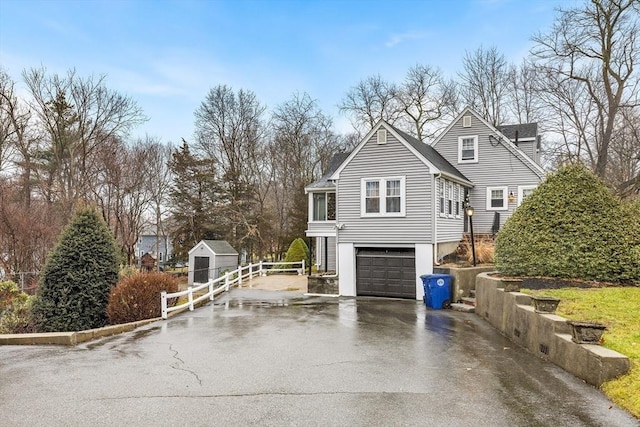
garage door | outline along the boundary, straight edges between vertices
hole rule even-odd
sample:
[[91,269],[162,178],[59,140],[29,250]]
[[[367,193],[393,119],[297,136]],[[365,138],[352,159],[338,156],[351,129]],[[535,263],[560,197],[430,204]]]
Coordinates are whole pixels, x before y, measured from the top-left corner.
[[416,299],[415,253],[414,249],[359,249],[356,255],[356,290],[358,296],[376,296],[407,298]]

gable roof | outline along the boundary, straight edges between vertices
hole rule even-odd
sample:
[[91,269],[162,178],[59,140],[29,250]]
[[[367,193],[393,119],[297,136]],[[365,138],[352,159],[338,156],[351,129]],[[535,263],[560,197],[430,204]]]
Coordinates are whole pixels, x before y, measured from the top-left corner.
[[192,250],[196,248],[200,243],[204,243],[214,254],[219,255],[233,255],[237,256],[238,252],[225,240],[203,240],[193,247]]
[[462,111],[436,138],[431,145],[435,147],[441,140],[464,115],[469,113],[475,116],[476,118],[493,132],[496,139],[516,157],[518,158],[541,179],[544,179],[546,174],[542,167],[514,145],[509,138],[508,138],[497,129],[489,123],[474,110],[471,107],[467,106]]
[[498,130],[506,137],[512,141],[519,140],[534,140],[537,136],[537,123],[528,123],[524,124],[504,125],[498,126]]
[[421,154],[433,163],[441,172],[465,181],[470,182],[464,175],[431,146],[404,132],[391,125],[388,125],[393,129]]
[[346,159],[350,153],[343,153],[345,152],[335,154],[329,163],[329,165],[323,176],[316,181],[312,183],[305,187],[305,192],[310,191],[308,190],[331,189],[335,188],[335,184],[330,178],[331,176]]
[[393,135],[402,144],[410,151],[435,174],[442,174],[447,176],[455,181],[473,188],[473,183],[469,180],[443,157],[431,146],[400,130],[391,125],[384,120],[380,120],[362,140],[340,165],[328,179],[334,180],[338,179],[340,172],[344,169],[371,138],[382,126]]

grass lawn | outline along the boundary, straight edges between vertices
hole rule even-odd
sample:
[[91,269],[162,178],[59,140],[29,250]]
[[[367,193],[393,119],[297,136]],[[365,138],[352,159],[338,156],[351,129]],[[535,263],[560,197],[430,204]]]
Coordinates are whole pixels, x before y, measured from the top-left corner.
[[611,400],[631,413],[636,417],[640,418],[640,288],[636,287],[582,288],[568,288],[552,290],[524,291],[531,294],[556,297],[561,299],[557,314],[572,320],[587,321],[592,321],[604,324],[608,327],[603,336],[603,346],[616,351],[630,358],[631,366],[631,371],[627,374],[602,385],[602,390]]

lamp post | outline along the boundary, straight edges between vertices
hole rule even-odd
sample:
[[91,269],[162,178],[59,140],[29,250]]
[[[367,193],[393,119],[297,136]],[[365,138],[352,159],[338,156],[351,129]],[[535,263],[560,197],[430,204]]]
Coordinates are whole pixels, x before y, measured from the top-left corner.
[[473,265],[475,268],[476,264],[475,241],[474,237],[472,217],[474,213],[474,210],[472,206],[470,206],[467,202],[467,206],[465,208],[466,213],[469,218],[470,231],[471,237],[471,241],[473,260]]

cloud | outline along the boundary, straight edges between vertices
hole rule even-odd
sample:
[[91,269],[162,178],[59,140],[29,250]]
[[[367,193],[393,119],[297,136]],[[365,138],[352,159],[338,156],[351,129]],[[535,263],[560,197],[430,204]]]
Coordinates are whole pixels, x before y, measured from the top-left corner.
[[409,31],[404,33],[392,35],[388,41],[384,43],[387,48],[391,48],[401,43],[412,40],[418,40],[427,38],[430,35],[426,32],[422,31]]

